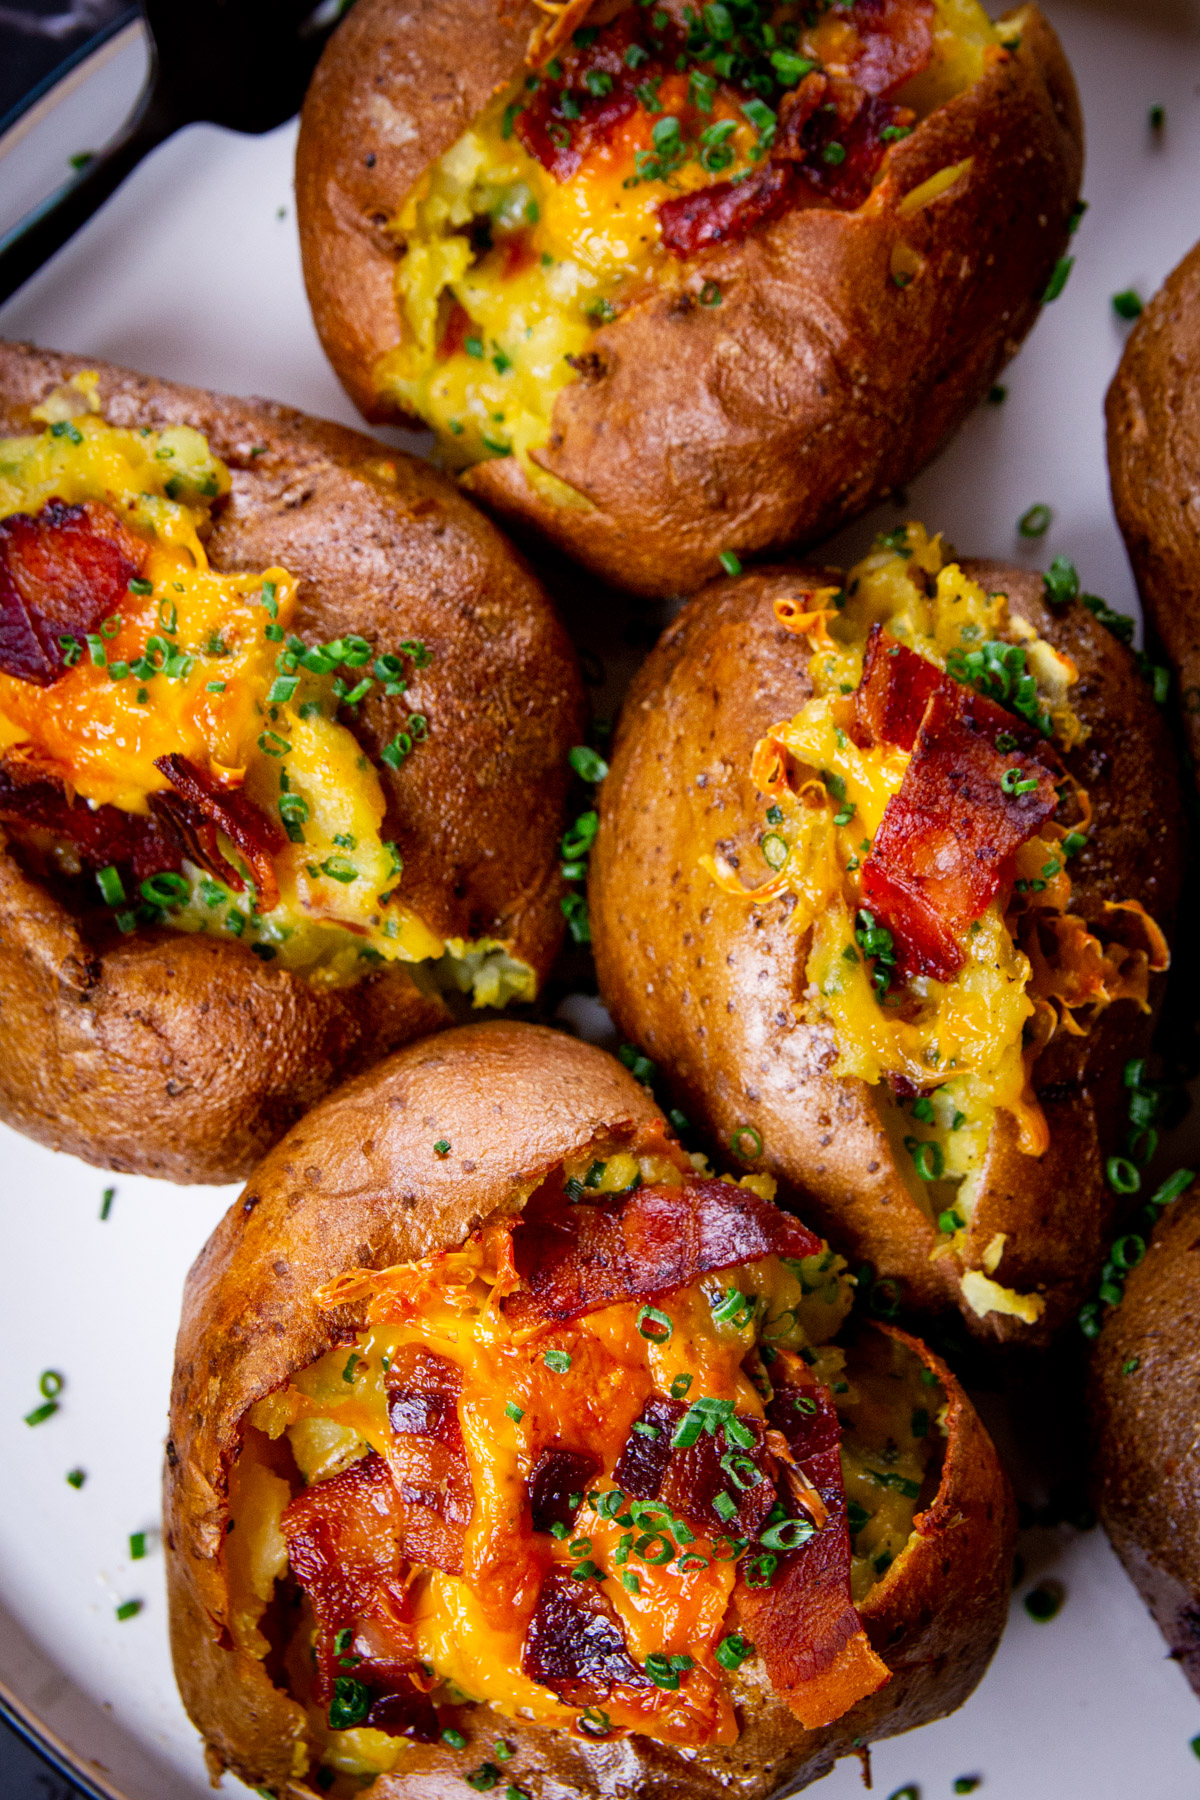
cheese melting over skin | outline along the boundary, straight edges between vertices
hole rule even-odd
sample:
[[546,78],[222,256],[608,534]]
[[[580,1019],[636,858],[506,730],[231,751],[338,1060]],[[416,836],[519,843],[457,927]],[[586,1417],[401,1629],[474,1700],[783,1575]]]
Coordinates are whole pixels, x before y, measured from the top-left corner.
[[[212,507],[230,492],[230,472],[191,426],[138,430],[114,427],[99,417],[95,374],[83,374],[34,412],[47,428],[35,435],[0,440],[0,516],[37,513],[50,500],[103,503],[147,546],[144,594],[130,591],[97,636],[98,657],[79,643],[79,657],[48,689],[0,672],[0,751],[90,803],[146,815],[152,798],[172,788],[155,759],[182,754],[224,790],[243,790],[267,819],[286,822],[290,841],[274,858],[279,905],[260,913],[251,881],[241,893],[185,861],[186,892],[172,897],[163,921],[180,930],[235,936],[321,985],[343,986],[388,961],[423,965],[421,985],[474,992],[476,1004],[503,1005],[510,997],[534,998],[534,973],[492,941],[443,940],[402,900],[400,857],[383,835],[386,805],[379,774],[344,723],[329,676],[297,666],[293,628],[298,583],[285,569],[228,574],[211,568],[204,546]],[[359,639],[350,676],[370,675],[373,652]],[[65,873],[77,872],[68,846],[55,855]],[[243,867],[234,846],[221,840],[227,862]],[[428,727],[422,715],[409,734],[418,741]]]
[[[276,1469],[283,1440],[304,1483],[327,1480],[373,1449],[385,1456],[390,1438],[386,1370],[404,1346],[417,1344],[458,1366],[463,1378],[458,1411],[475,1497],[461,1577],[418,1568],[409,1592],[418,1655],[436,1678],[435,1699],[484,1701],[502,1713],[570,1728],[580,1713],[521,1671],[526,1614],[490,1588],[499,1573],[512,1583],[512,1519],[541,1442],[586,1443],[611,1470],[647,1397],[681,1390],[734,1401],[739,1414],[763,1417],[761,1383],[773,1348],[801,1349],[847,1422],[842,1459],[851,1514],[853,1596],[859,1602],[904,1554],[935,1443],[943,1392],[911,1353],[877,1334],[850,1359],[832,1340],[846,1319],[851,1287],[842,1261],[828,1252],[795,1264],[772,1257],[706,1276],[655,1301],[674,1326],[667,1342],[655,1342],[639,1329],[639,1302],[619,1303],[536,1333],[512,1333],[490,1300],[498,1269],[489,1260],[485,1232],[458,1251],[373,1276],[372,1323],[351,1346],[332,1351],[252,1409],[243,1460],[271,1454]],[[587,1537],[587,1556],[611,1577],[603,1583],[636,1662],[654,1653],[686,1655],[719,1677],[713,1649],[725,1633],[736,1568],[702,1535],[687,1545],[699,1567],[650,1562],[624,1548],[629,1534],[585,1500],[574,1529]],[[241,1646],[260,1657],[263,1573],[274,1566],[286,1489],[271,1486],[275,1515],[261,1509],[262,1477],[243,1474],[237,1492],[249,1497],[232,1538],[248,1524],[258,1540],[226,1564]],[[563,1170],[596,1194],[623,1189],[639,1173],[648,1183],[681,1180],[669,1159],[609,1151],[597,1180],[599,1150]],[[323,1712],[308,1705],[316,1757],[365,1775],[379,1767],[380,1746],[366,1745],[356,1766],[347,1761],[346,1733],[330,1733]],[[530,1578],[578,1563],[580,1538],[536,1537]],[[613,1723],[670,1741],[676,1732],[671,1712],[625,1717],[608,1705]],[[714,1743],[736,1739],[737,1678],[726,1675]],[[715,1319],[714,1310],[733,1288],[753,1302],[749,1317]],[[288,1654],[291,1667],[306,1665],[308,1626]],[[569,1354],[568,1368],[547,1369],[547,1349]],[[403,1757],[406,1744],[393,1738],[388,1768]],[[602,1493],[614,1484],[604,1474],[590,1485]],[[633,1588],[613,1578],[635,1569]]]
[[[689,77],[683,72],[663,79],[654,115],[640,107],[585,157],[569,179],[559,182],[520,143],[512,128],[513,109],[525,95],[525,78],[501,93],[400,202],[390,229],[405,246],[394,277],[402,334],[399,345],[380,359],[374,371],[376,388],[433,427],[449,465],[460,468],[490,456],[516,454],[529,481],[559,504],[584,504],[580,495],[529,461],[529,452],[545,444],[555,395],[573,376],[573,362],[586,353],[595,327],[649,286],[678,286],[688,280],[687,268],[664,250],[656,212],[660,201],[710,185],[715,178],[692,158],[665,179],[634,179],[638,156],[652,153],[654,123],[686,106]],[[977,81],[996,33],[976,0],[935,0],[934,55],[930,67],[898,96],[922,117]],[[741,109],[722,93],[707,120],[734,126],[726,146],[734,155],[720,180],[754,168],[757,136]],[[829,14],[804,31],[799,49],[831,71],[839,66],[838,34],[850,28]],[[449,341],[446,332],[456,307],[464,314]],[[488,224],[489,247],[479,248],[479,222]]]

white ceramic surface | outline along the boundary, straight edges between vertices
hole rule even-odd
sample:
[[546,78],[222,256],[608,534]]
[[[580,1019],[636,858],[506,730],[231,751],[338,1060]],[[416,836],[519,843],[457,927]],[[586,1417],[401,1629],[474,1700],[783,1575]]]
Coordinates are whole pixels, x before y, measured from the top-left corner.
[[[109,1176],[0,1132],[0,1469],[0,1686],[124,1800],[197,1799],[209,1791],[198,1743],[176,1699],[167,1653],[160,1545],[153,1534],[175,1319],[185,1271],[230,1195]],[[1133,611],[1133,586],[1108,506],[1100,404],[1124,336],[1110,294],[1134,285],[1146,296],[1200,234],[1200,11],[1195,0],[1084,6],[1049,3],[1079,78],[1089,127],[1088,213],[1076,238],[1073,276],[1006,377],[1008,401],[979,411],[937,465],[913,484],[907,509],[973,552],[1042,560],[1061,551],[1075,558],[1087,587]],[[257,140],[194,127],[159,149],[69,247],[0,312],[0,331],[232,392],[265,394],[350,423],[357,421],[318,349],[301,286],[291,191],[292,125]],[[1029,1533],[1027,1581],[1052,1572],[1068,1591],[1065,1608],[1049,1625],[1034,1625],[1020,1604],[986,1682],[956,1717],[875,1749],[875,1790],[884,1796],[915,1782],[923,1800],[942,1800],[959,1774],[982,1774],[985,1800],[1192,1800],[1200,1789],[1200,1765],[1189,1747],[1200,1711],[1099,1533]],[[135,36],[0,153],[0,216],[55,184],[66,156],[111,132],[121,94],[137,90],[144,55]],[[32,1430],[23,1423],[45,1368],[61,1370],[66,1382],[57,1416]],[[1054,508],[1051,532],[1033,547],[1018,538],[1015,521],[1035,501]],[[846,1763],[813,1792],[823,1800],[848,1800],[862,1791],[857,1764]],[[852,553],[905,510],[884,506],[831,547]],[[1027,1454],[1018,1478],[1034,1499],[1045,1475]],[[150,1530],[147,1559],[129,1560],[129,1533]],[[1152,102],[1168,110],[1161,142],[1146,127]],[[118,1623],[116,1605],[133,1597],[145,1603],[137,1617]],[[99,1220],[102,1190],[117,1188],[110,1219]],[[64,1478],[75,1466],[88,1472],[78,1492]]]

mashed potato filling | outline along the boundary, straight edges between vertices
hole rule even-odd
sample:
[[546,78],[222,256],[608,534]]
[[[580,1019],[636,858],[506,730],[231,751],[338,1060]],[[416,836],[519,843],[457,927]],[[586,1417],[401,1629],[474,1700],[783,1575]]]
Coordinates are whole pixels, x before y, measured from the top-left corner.
[[[452,467],[513,453],[529,478],[559,501],[571,502],[573,492],[528,460],[546,442],[554,398],[583,366],[594,330],[652,287],[677,287],[704,305],[720,305],[721,293],[664,241],[662,206],[702,191],[758,178],[803,80],[860,77],[863,37],[875,15],[744,4],[704,9],[704,23],[686,34],[674,11],[629,7],[603,28],[581,27],[563,50],[494,98],[475,122],[400,201],[390,228],[402,248],[395,279],[402,340],[375,367],[377,389],[432,426]],[[875,126],[880,156],[917,121],[977,81],[1000,40],[976,0],[934,0],[928,63],[894,91],[906,123]],[[834,138],[813,151],[821,181],[854,166],[855,151]],[[831,195],[836,205],[860,204],[868,183]],[[549,89],[556,96],[548,113],[535,116]]]
[[[425,985],[464,986],[483,1004],[532,995],[533,975],[495,943],[446,942],[403,901],[400,853],[384,835],[386,804],[381,779],[345,720],[373,688],[399,696],[430,653],[414,640],[377,654],[362,637],[313,646],[294,633],[297,581],[286,569],[227,574],[211,568],[204,547],[213,507],[229,493],[230,473],[191,426],[136,430],[113,427],[99,415],[95,376],[84,374],[36,411],[41,432],[0,441],[0,518],[4,646],[0,670],[0,757],[7,782],[3,815],[28,852],[53,873],[79,877],[90,868],[122,932],[153,924],[242,939],[260,956],[324,984],[342,985],[390,961],[425,966]],[[180,796],[215,809],[219,858],[159,856],[156,872],[138,880],[126,860],[152,855],[155,823]],[[95,628],[62,629],[89,598],[78,557],[98,557],[101,576],[116,562],[130,577]],[[382,755],[394,768],[417,749],[429,726],[415,711]],[[220,808],[234,796],[251,802],[249,839],[239,840]],[[110,863],[101,856],[107,819],[113,850]],[[81,802],[96,816],[79,823]]]
[[[845,585],[776,602],[779,622],[808,640],[813,694],[797,716],[774,727],[755,750],[754,780],[770,801],[760,846],[769,877],[755,896],[794,895],[791,926],[807,939],[806,986],[796,1005],[806,1020],[832,1027],[837,1054],[831,1073],[863,1080],[881,1089],[883,1114],[914,1194],[955,1248],[971,1221],[993,1125],[1000,1109],[1012,1114],[1025,1153],[1040,1155],[1049,1139],[1029,1078],[1033,1059],[1055,1029],[1086,1030],[1070,1010],[1131,996],[1144,1004],[1148,968],[1157,967],[1154,923],[1146,921],[1147,950],[1110,950],[1070,913],[1069,857],[1084,845],[1089,814],[1085,795],[1060,769],[1057,811],[1020,846],[992,901],[959,931],[957,972],[945,981],[923,973],[899,978],[894,937],[868,909],[862,886],[874,843],[905,782],[913,755],[885,732],[864,732],[858,709],[872,627],[883,628],[875,646],[881,660],[916,651],[903,680],[930,664],[969,691],[1004,701],[1014,725],[994,736],[998,753],[1039,742],[1068,751],[1086,735],[1069,702],[1077,671],[996,593],[986,592],[916,523],[890,535],[850,573]],[[1001,1310],[1031,1320],[1041,1308],[1038,1298],[1011,1294],[991,1278],[998,1256],[966,1292],[978,1312]],[[1075,970],[1108,959],[1109,974],[1089,986],[1054,968],[1059,945]],[[708,871],[729,892],[746,892],[731,870],[707,856]],[[1011,795],[1017,778],[1036,788],[1026,768],[1013,766],[998,784]]]
[[[552,1326],[504,1306],[518,1285],[521,1228],[499,1222],[455,1250],[398,1269],[352,1271],[321,1295],[330,1308],[367,1302],[367,1328],[253,1407],[231,1494],[232,1528],[225,1557],[237,1643],[255,1657],[266,1656],[264,1629],[285,1543],[307,1601],[283,1653],[293,1695],[306,1708],[314,1761],[359,1778],[404,1764],[417,1703],[379,1697],[405,1656],[417,1670],[429,1734],[446,1728],[442,1709],[472,1702],[600,1739],[629,1730],[680,1746],[734,1742],[740,1666],[756,1655],[744,1592],[770,1589],[790,1548],[828,1525],[827,1506],[845,1507],[852,1546],[845,1576],[855,1604],[906,1554],[919,1501],[937,1486],[945,1393],[913,1352],[874,1331],[839,1346],[853,1287],[841,1259],[822,1247],[800,1259],[773,1253],[702,1274],[646,1302],[623,1298]],[[555,1219],[614,1207],[647,1187],[684,1202],[692,1177],[678,1152],[597,1146],[566,1163],[529,1202],[529,1219],[552,1188]],[[785,1483],[764,1450],[791,1462],[776,1403],[800,1379],[792,1406],[840,1421],[840,1495],[812,1486],[802,1454]],[[693,1485],[646,1488],[646,1467],[681,1456],[708,1433],[719,1495]],[[399,1531],[405,1544],[429,1546],[408,1568],[388,1541],[388,1595],[368,1602],[363,1569],[380,1567],[372,1535]],[[604,1677],[561,1658],[591,1619],[605,1621]],[[750,1176],[740,1185],[703,1179],[706,1196],[763,1195],[770,1178]],[[430,1511],[382,1526],[398,1490]],[[585,1607],[548,1654],[553,1609]]]

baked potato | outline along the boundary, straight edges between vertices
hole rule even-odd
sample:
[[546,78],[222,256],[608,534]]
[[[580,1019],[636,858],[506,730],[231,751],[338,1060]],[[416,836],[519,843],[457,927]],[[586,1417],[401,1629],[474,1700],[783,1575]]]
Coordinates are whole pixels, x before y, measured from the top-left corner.
[[852,1748],[949,1712],[979,1681],[1007,1614],[1013,1503],[991,1442],[950,1370],[908,1334],[847,1319],[853,1281],[818,1237],[771,1205],[766,1177],[712,1180],[680,1149],[646,1090],[605,1053],[545,1027],[497,1020],[407,1046],[321,1103],[266,1157],[201,1254],[187,1281],[173,1387],[164,1491],[172,1653],[183,1702],[207,1742],[210,1765],[277,1795],[342,1794],[449,1796],[501,1786],[549,1798],[635,1792],[645,1800],[751,1800],[815,1779]]
[[691,592],[731,558],[821,537],[920,468],[987,390],[1031,326],[1050,283],[1057,286],[1081,179],[1082,127],[1072,76],[1054,33],[1034,5],[991,23],[974,0],[887,0],[805,9],[784,0],[720,0],[712,8],[624,3],[360,0],[325,49],[303,109],[295,178],[305,277],[318,331],[337,373],[368,420],[427,422],[469,490],[506,519],[530,525],[611,582],[651,596]]
[[889,533],[851,573],[781,564],[708,586],[670,626],[631,689],[617,733],[591,865],[589,905],[601,991],[622,1032],[662,1068],[686,1113],[724,1150],[769,1173],[841,1251],[888,1278],[879,1299],[934,1310],[958,1306],[974,1334],[1041,1345],[1082,1301],[1102,1262],[1119,1190],[1135,1192],[1141,1176],[1122,1142],[1131,1095],[1122,1074],[1149,1034],[1178,890],[1180,803],[1167,733],[1131,654],[1077,598],[1074,568],[1060,560],[1049,577],[992,563],[959,563],[917,524]]
[[32,1137],[102,1166],[196,1183],[240,1179],[301,1112],[342,1079],[405,1041],[450,1023],[459,989],[481,1004],[531,998],[556,953],[563,924],[555,842],[583,703],[573,652],[542,588],[491,525],[439,473],[362,436],[265,402],[228,399],[22,345],[0,345],[0,1009],[7,1046],[0,1074],[0,1118]]
[[1148,625],[1162,642],[1177,673],[1184,724],[1194,765],[1200,768],[1200,516],[1196,510],[1200,484],[1200,244],[1175,269],[1134,325],[1106,399],[1109,468],[1114,506],[1139,589]]
[[[1200,1694],[1200,1526],[1195,1515],[1197,1468],[1196,1414],[1200,1372],[1195,1330],[1196,1258],[1200,1243],[1200,1188],[1194,1187],[1161,1218],[1142,1260],[1126,1276],[1122,1303],[1110,1309],[1097,1343],[1090,1372],[1089,1409],[1093,1443],[1093,1487],[1098,1514],[1111,1541],[1192,1687]],[[1124,1256],[1130,1262],[1145,1244],[1140,1238]]]

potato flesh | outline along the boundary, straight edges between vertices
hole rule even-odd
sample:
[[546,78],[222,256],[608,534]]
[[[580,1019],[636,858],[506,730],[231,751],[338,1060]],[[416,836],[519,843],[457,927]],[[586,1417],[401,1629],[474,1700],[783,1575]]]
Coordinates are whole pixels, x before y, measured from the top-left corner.
[[[490,456],[515,453],[532,484],[560,504],[580,503],[571,489],[530,462],[528,453],[546,442],[555,395],[572,377],[570,359],[585,354],[596,325],[647,284],[679,283],[682,266],[663,249],[656,212],[660,200],[712,184],[713,178],[691,159],[666,180],[642,180],[628,186],[639,151],[651,151],[652,118],[641,108],[615,130],[609,143],[589,154],[569,180],[558,183],[504,125],[525,90],[523,77],[496,98],[400,203],[390,229],[406,246],[396,270],[396,293],[402,328],[401,344],[378,361],[373,375],[379,392],[425,420],[436,431],[448,463],[460,468]],[[935,0],[934,57],[930,67],[897,96],[922,117],[977,81],[996,33],[976,0]],[[739,110],[720,97],[710,119],[733,122],[734,161],[719,179],[750,169],[757,136]],[[827,17],[803,32],[803,53],[836,69],[838,20]],[[438,356],[449,313],[455,304],[464,309],[475,354],[464,348]],[[685,105],[688,77],[681,74],[664,79],[658,99],[665,114]],[[490,219],[496,242],[491,250],[476,253],[467,234],[478,219]],[[528,250],[515,269],[507,248],[519,238]]]
[[[549,1403],[563,1416],[603,1395],[593,1426],[598,1452],[609,1466],[639,1411],[647,1379],[662,1393],[681,1375],[691,1376],[691,1391],[734,1397],[739,1412],[761,1415],[762,1400],[741,1365],[756,1345],[805,1349],[819,1378],[830,1383],[850,1425],[842,1454],[848,1494],[859,1506],[852,1572],[855,1599],[861,1599],[903,1551],[938,1437],[941,1386],[921,1384],[919,1359],[889,1340],[867,1357],[856,1354],[847,1376],[845,1352],[830,1340],[844,1323],[851,1292],[841,1261],[827,1253],[793,1267],[773,1257],[708,1276],[658,1301],[675,1326],[668,1344],[654,1344],[637,1331],[637,1303],[606,1307],[554,1332],[553,1345],[571,1343],[572,1371],[538,1377],[545,1394],[530,1389],[528,1372],[490,1367],[489,1329],[474,1340],[462,1302],[472,1265],[458,1256],[442,1280],[421,1284],[421,1297],[403,1325],[381,1319],[352,1346],[333,1350],[253,1410],[249,1455],[269,1438],[276,1456],[286,1438],[302,1479],[322,1479],[371,1447],[383,1453],[389,1436],[385,1366],[405,1343],[418,1342],[459,1364],[467,1381],[458,1408],[478,1502],[468,1532],[464,1577],[420,1570],[413,1588],[418,1654],[437,1674],[448,1696],[486,1702],[506,1714],[567,1723],[573,1710],[520,1672],[523,1625],[509,1628],[483,1610],[471,1586],[471,1571],[487,1569],[488,1539],[528,1472],[504,1405],[515,1395],[523,1409]],[[642,1590],[634,1595],[613,1579],[605,1583],[633,1655],[703,1652],[736,1624],[725,1619],[735,1576],[733,1564],[716,1562],[687,1576],[630,1558]],[[591,1172],[593,1192],[611,1191],[629,1175],[619,1151],[580,1157],[563,1172],[582,1182]],[[607,1568],[622,1536],[619,1527],[586,1509],[575,1528],[591,1540],[587,1555]],[[751,1319],[716,1321],[712,1309],[733,1289],[757,1301]],[[321,1712],[308,1707],[315,1755],[326,1759],[329,1735]],[[644,1160],[643,1180],[661,1180],[674,1165]],[[304,1667],[308,1637],[304,1632],[288,1663]],[[579,1557],[562,1542],[553,1553],[568,1566]],[[491,1290],[475,1276],[479,1307]],[[341,1743],[336,1767],[349,1768]]]
[[[241,894],[185,861],[188,895],[167,913],[166,922],[180,930],[231,936],[263,946],[280,967],[301,971],[319,985],[345,986],[381,962],[430,963],[428,985],[473,991],[477,1004],[503,1005],[510,997],[533,998],[534,974],[493,942],[444,941],[396,893],[401,869],[383,836],[385,801],[379,775],[337,713],[327,682],[302,673],[293,697],[270,716],[263,703],[275,677],[282,642],[263,633],[270,621],[286,636],[295,608],[296,582],[284,568],[230,575],[210,568],[203,544],[212,503],[229,493],[230,473],[191,426],[144,432],[111,427],[91,410],[95,380],[83,375],[37,410],[50,429],[35,436],[0,440],[0,516],[37,513],[48,500],[107,503],[149,546],[145,575],[153,592],[128,595],[105,649],[108,665],[138,660],[150,636],[191,656],[192,667],[181,676],[117,680],[86,654],[47,690],[0,672],[0,755],[17,748],[87,801],[145,815],[152,797],[172,786],[154,759],[177,752],[217,777],[244,772],[244,790],[268,818],[277,819],[284,792],[304,804],[303,843],[289,842],[274,859],[280,904],[260,915],[250,883]],[[79,867],[69,847],[50,847],[51,860],[69,874]],[[239,868],[238,853],[222,839],[226,859]],[[276,609],[269,621],[264,593]]]

